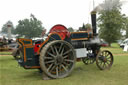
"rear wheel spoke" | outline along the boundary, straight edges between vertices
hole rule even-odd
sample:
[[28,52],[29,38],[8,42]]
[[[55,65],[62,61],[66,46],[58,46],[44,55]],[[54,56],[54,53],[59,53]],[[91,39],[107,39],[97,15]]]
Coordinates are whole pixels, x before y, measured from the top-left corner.
[[48,68],[47,71],[49,71],[53,65],[52,63]]
[[58,55],[59,53],[56,46],[54,46],[56,54]]
[[74,60],[70,60],[66,59],[64,60],[68,62],[74,63]]
[[62,54],[65,55],[71,52],[73,50],[71,49]]
[[68,57],[68,55],[63,57],[64,59]]
[[50,71],[52,72],[55,68],[57,66],[53,65]]
[[63,46],[63,43],[61,43],[59,50],[60,53]]
[[59,71],[61,75],[61,65],[57,65],[59,66]]
[[65,65],[70,66],[70,64],[65,62],[62,63]]
[[68,71],[68,70],[62,63],[61,67],[62,66],[67,73]]
[[65,48],[62,48],[61,55],[63,55],[64,49]]
[[45,64],[54,63],[54,60],[49,60],[51,61],[46,61]]
[[56,68],[56,76],[58,77],[59,72],[58,71],[58,65]]
[[54,50],[53,46],[50,46],[53,53],[54,54],[55,54],[55,50]]
[[55,58],[56,56],[53,54],[49,52],[46,53]]
[[54,59],[51,57],[44,57],[44,59]]

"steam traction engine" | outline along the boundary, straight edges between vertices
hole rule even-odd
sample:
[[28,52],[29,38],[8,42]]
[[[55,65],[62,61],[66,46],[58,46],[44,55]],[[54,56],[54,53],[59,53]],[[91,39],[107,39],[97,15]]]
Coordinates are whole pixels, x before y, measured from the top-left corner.
[[104,69],[108,69],[112,66],[113,62],[113,57],[112,53],[106,50],[102,51],[100,51],[101,45],[100,41],[96,33],[96,13],[94,12],[91,13],[92,21],[93,32],[91,33],[87,31],[76,32],[72,32],[70,33],[65,26],[61,25],[55,25],[50,31],[47,35],[47,38],[43,40],[34,42],[30,39],[17,39],[19,46],[17,52],[15,56],[21,56],[17,58],[18,63],[23,67],[26,69],[38,69],[42,70],[45,75],[51,78],[63,78],[69,75],[72,71],[75,65],[75,63],[77,59],[81,59],[85,64],[91,64],[95,62],[96,60],[96,65],[97,65],[99,69],[104,70]]

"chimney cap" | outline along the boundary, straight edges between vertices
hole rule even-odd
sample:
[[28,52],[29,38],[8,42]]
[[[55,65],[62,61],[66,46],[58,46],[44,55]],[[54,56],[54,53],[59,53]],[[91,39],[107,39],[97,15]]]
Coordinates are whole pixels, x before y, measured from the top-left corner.
[[91,11],[91,14],[96,14],[98,12],[94,11]]

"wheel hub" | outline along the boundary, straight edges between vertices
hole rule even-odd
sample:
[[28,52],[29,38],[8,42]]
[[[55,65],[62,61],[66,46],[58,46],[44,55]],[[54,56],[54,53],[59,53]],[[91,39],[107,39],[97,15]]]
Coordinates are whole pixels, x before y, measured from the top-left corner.
[[103,62],[107,62],[107,60],[104,56],[100,56],[99,59]]
[[58,65],[62,64],[64,59],[63,58],[61,55],[58,55],[55,60],[55,64]]
[[107,60],[108,59],[104,58],[104,62],[107,62]]

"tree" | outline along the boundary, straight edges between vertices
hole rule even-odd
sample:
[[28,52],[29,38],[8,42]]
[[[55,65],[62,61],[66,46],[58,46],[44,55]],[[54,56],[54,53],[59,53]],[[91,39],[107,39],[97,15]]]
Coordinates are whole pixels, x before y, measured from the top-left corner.
[[0,31],[7,34],[8,30],[8,23],[10,23],[11,27],[11,33],[14,34],[14,27],[12,22],[10,21],[6,22],[2,27],[2,31]]
[[69,32],[74,32],[74,29],[71,27],[68,28]]
[[85,26],[86,29],[91,29],[91,27],[92,29],[91,24],[87,23]]
[[81,27],[79,27],[79,31],[86,31],[87,29],[84,23],[83,22],[83,26]]
[[128,38],[128,18],[127,16],[126,27],[126,38]]
[[39,19],[38,21],[37,18],[33,15],[31,13],[30,19],[19,20],[18,23],[18,25],[16,27],[15,33],[19,35],[19,37],[24,36],[26,37],[24,38],[30,38],[39,37],[41,35],[42,31],[44,28],[43,26],[42,28],[42,23]]
[[78,28],[80,29],[77,31],[85,31],[92,30],[91,27],[92,29],[91,24],[88,23],[86,24],[83,23],[83,26]]
[[[114,4],[111,9],[106,10],[106,8],[102,10],[99,14],[98,21],[98,25],[100,29],[99,32],[100,39],[101,38],[103,39],[110,44],[108,45],[111,46],[111,43],[116,41],[117,40],[121,38],[121,31],[120,31],[123,27],[123,16],[120,11],[121,10],[120,6],[121,7],[120,3],[116,3],[116,5]],[[109,1],[111,0],[107,0]]]
[[128,38],[128,17],[125,17],[124,20],[124,29],[122,29],[126,31],[126,36],[124,37]]

